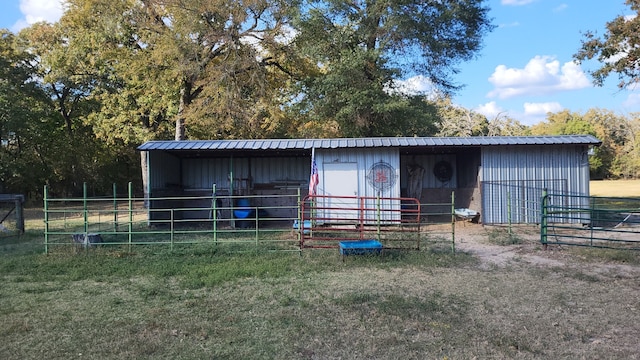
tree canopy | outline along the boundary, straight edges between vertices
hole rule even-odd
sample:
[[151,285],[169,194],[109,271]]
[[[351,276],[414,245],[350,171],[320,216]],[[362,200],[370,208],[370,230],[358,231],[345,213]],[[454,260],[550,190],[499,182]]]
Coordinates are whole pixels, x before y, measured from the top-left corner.
[[201,137],[236,137],[251,134],[253,128],[267,129],[272,118],[271,110],[280,111],[277,106],[270,107],[282,83],[277,77],[286,71],[286,46],[278,39],[283,36],[287,8],[284,2],[269,0],[234,1],[226,0],[70,0],[68,9],[61,20],[68,46],[89,54],[82,62],[100,65],[99,82],[94,94],[105,107],[94,118],[99,125],[106,122],[147,138],[163,137],[169,122],[174,124],[174,138],[178,140]]
[[299,8],[292,24],[297,32],[294,41],[295,49],[317,65],[317,70],[308,74],[297,83],[298,101],[294,109],[305,115],[310,122],[332,121],[344,136],[421,135],[434,135],[437,124],[437,115],[432,107],[425,106],[423,97],[398,92],[398,80],[417,74],[425,74],[435,90],[450,94],[460,87],[451,78],[457,71],[456,65],[461,61],[471,59],[481,47],[483,36],[492,29],[488,15],[488,8],[483,6],[483,1],[455,0],[432,1],[396,0],[391,1],[371,0],[346,2],[334,0],[310,0]]
[[619,16],[606,24],[606,32],[601,38],[593,31],[586,32],[580,50],[574,55],[574,59],[580,62],[587,60],[595,59],[602,65],[597,69],[590,72],[595,85],[602,86],[606,78],[615,72],[619,77],[618,87],[623,88],[637,84],[640,80],[640,30],[640,0],[626,0],[626,4],[636,13],[632,16]]

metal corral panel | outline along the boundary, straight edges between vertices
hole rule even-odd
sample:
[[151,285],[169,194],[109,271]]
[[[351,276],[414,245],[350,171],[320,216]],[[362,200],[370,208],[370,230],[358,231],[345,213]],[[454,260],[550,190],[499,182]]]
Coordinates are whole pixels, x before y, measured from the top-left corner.
[[[582,195],[589,196],[589,177],[588,146],[538,146],[526,147],[506,146],[504,147],[482,147],[482,219],[484,223],[538,223],[540,219],[540,202],[543,189],[560,194]],[[579,204],[563,204],[570,207]]]
[[[338,148],[333,150],[323,149],[316,149],[315,155],[318,168],[320,181],[318,188],[318,195],[371,197],[400,198],[400,185],[399,152],[397,148],[357,149],[348,149]],[[330,172],[343,164],[343,167],[352,168],[352,173],[356,178],[347,180],[357,187],[344,193],[327,188],[331,184],[337,189],[344,184],[334,184],[338,175]],[[400,200],[386,200],[381,202],[380,206],[382,210],[381,215],[382,220],[400,220]],[[344,207],[352,208],[361,206],[353,200],[344,199]],[[376,199],[366,199],[365,208],[376,208]],[[377,213],[373,211],[364,215],[366,220],[375,221]],[[334,207],[337,200],[332,200],[334,204],[326,204],[327,207]],[[338,218],[331,215],[325,215],[324,217],[336,218],[335,222],[339,222]],[[346,215],[347,219],[355,215]]]

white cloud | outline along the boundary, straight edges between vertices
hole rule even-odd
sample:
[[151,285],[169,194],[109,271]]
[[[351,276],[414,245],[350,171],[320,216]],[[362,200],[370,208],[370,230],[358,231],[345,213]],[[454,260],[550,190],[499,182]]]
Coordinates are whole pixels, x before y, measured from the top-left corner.
[[545,121],[547,113],[552,112],[560,112],[563,108],[558,102],[534,103],[523,103],[523,110],[506,109],[499,105],[495,101],[491,101],[475,108],[474,111],[487,117],[487,119],[492,120],[500,116],[506,116],[515,119],[524,125],[530,126]]
[[552,113],[561,111],[563,109],[561,105],[557,102],[532,103],[527,102],[523,104],[525,115],[545,115],[550,112]]
[[486,103],[479,106],[472,110],[483,115],[489,119],[493,119],[494,118],[498,115],[506,112],[505,109],[501,108],[495,101],[491,101],[491,102]]
[[18,31],[28,26],[40,21],[55,22],[59,20],[63,13],[65,0],[20,0],[20,9],[24,17],[15,23],[12,28],[13,31]]
[[535,2],[537,0],[501,0],[501,4],[504,5],[508,5],[519,6],[524,5]]
[[528,102],[523,104],[524,111],[515,117],[524,125],[531,126],[546,121],[548,113],[556,113],[563,110],[563,107],[557,102],[531,103]]
[[561,91],[573,90],[585,88],[592,85],[578,64],[571,62],[567,62],[560,66],[560,62],[553,57],[547,56],[536,56],[527,63],[524,68],[509,68],[505,65],[498,65],[489,80],[496,88],[487,94],[488,97],[497,97],[503,99],[524,95],[541,95]]
[[622,103],[623,106],[627,108],[635,108],[640,107],[640,94],[638,93],[633,93],[628,95],[627,99]]

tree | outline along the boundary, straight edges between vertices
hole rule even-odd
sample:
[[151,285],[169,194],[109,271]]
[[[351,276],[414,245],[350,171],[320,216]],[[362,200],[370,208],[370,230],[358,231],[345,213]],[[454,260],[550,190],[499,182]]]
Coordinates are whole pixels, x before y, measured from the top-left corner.
[[342,136],[413,135],[398,122],[401,116],[413,116],[408,122],[419,135],[432,135],[436,129],[433,108],[428,109],[420,96],[404,95],[397,91],[397,80],[417,74],[425,74],[434,87],[448,94],[460,88],[451,78],[457,71],[455,65],[461,61],[471,59],[481,46],[481,39],[493,27],[489,24],[488,9],[478,0],[415,1],[405,0],[374,0],[345,2],[336,0],[310,0],[301,8],[293,24],[298,32],[294,40],[296,51],[310,59],[310,64],[317,64],[318,70],[298,81],[298,101],[294,106],[310,123],[328,121],[337,125]]
[[600,63],[602,67],[589,72],[597,86],[602,86],[606,78],[613,73],[617,73],[619,80],[618,87],[622,89],[640,82],[640,31],[637,31],[640,27],[640,13],[640,0],[626,0],[625,3],[637,14],[633,16],[619,16],[606,24],[607,30],[603,37],[598,37],[593,31],[586,32],[580,50],[573,56],[576,61],[581,62],[596,58]]
[[[286,3],[272,0],[231,1],[227,0],[67,0],[68,8],[58,24],[50,26],[54,46],[44,46],[53,50],[46,54],[51,64],[49,80],[52,84],[72,84],[72,94],[77,94],[98,107],[80,116],[82,124],[89,125],[96,139],[106,145],[103,149],[112,151],[110,156],[122,159],[128,165],[137,145],[149,140],[173,138],[177,140],[196,138],[264,137],[270,134],[286,131],[281,108],[275,100],[279,95],[277,84],[285,83],[279,77],[290,78],[286,46],[279,38],[284,31]],[[146,155],[140,152],[140,167],[146,169]]]
[[583,114],[575,113],[564,110],[560,112],[548,114],[547,121],[536,125],[531,128],[533,135],[555,135],[588,134],[593,135],[602,141],[602,145],[594,149],[593,155],[589,158],[591,177],[599,179],[613,177],[640,177],[640,144],[638,135],[640,131],[640,121],[636,118],[629,119],[628,117],[617,115],[607,110],[591,109]]
[[523,136],[530,135],[530,128],[517,120],[510,117],[502,113],[498,113],[493,119],[489,121],[487,136]]
[[69,0],[69,8],[60,21],[68,30],[69,45],[85,51],[88,55],[83,61],[88,64],[98,64],[105,72],[96,78],[99,86],[94,94],[109,116],[93,115],[94,125],[122,128],[137,141],[164,137],[168,121],[174,121],[175,140],[197,137],[236,137],[254,128],[271,129],[272,111],[279,111],[279,107],[259,106],[255,104],[272,104],[271,97],[276,97],[273,78],[287,73],[286,45],[279,40],[283,35],[286,16],[284,2],[267,0],[234,1],[228,0]]
[[80,155],[84,153],[78,146],[91,142],[90,138],[85,138],[79,144],[69,141],[68,128],[57,106],[58,103],[41,81],[43,75],[41,71],[38,55],[22,37],[3,31],[0,36],[0,182],[4,184],[7,190],[35,196],[41,194],[43,184],[48,184],[59,193],[66,192],[72,188],[71,183],[77,180],[78,171],[72,173],[73,166],[81,166],[71,160],[77,150]]
[[609,111],[600,111],[590,110],[585,116],[592,116],[596,122],[595,127],[599,137],[603,143],[598,150],[599,154],[606,153],[606,171],[602,177],[625,178],[640,178],[640,121],[637,114],[632,114],[631,117],[616,115]]
[[52,184],[50,178],[49,185],[53,186],[52,190],[62,193],[80,193],[84,181],[93,180],[96,175],[96,158],[101,146],[96,142],[91,127],[84,123],[83,117],[96,109],[96,103],[88,99],[90,92],[90,82],[86,77],[78,75],[80,71],[75,60],[80,54],[70,54],[64,35],[61,31],[61,27],[55,24],[38,23],[22,31],[18,35],[28,52],[34,56],[32,63],[37,75],[37,85],[44,92],[51,115],[46,119],[56,130],[56,139],[51,141],[49,151],[56,151],[53,168],[57,178],[57,183]]
[[471,136],[487,136],[489,128],[489,122],[485,116],[471,110],[455,105],[449,97],[440,99],[436,102],[441,120],[440,126],[437,135],[440,136],[466,137]]
[[615,174],[618,172],[616,164],[623,153],[625,147],[629,140],[628,133],[629,122],[625,117],[614,114],[612,111],[597,109],[589,109],[582,117],[585,121],[589,123],[594,131],[594,135],[603,142],[600,146],[594,150],[594,156],[590,158],[591,172],[593,178],[599,179],[620,176]]

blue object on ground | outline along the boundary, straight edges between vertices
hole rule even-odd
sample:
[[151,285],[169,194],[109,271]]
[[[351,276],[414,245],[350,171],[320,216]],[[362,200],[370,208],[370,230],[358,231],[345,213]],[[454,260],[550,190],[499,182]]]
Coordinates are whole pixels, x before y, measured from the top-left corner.
[[[309,234],[310,232],[311,226],[312,228],[311,220],[303,220],[303,233],[305,234]],[[299,228],[299,222],[296,218],[293,223],[293,228],[294,230],[298,230]]]
[[383,245],[379,241],[373,240],[359,240],[355,241],[342,241],[339,243],[341,255],[358,255],[369,254],[373,253],[378,254],[382,251]]

